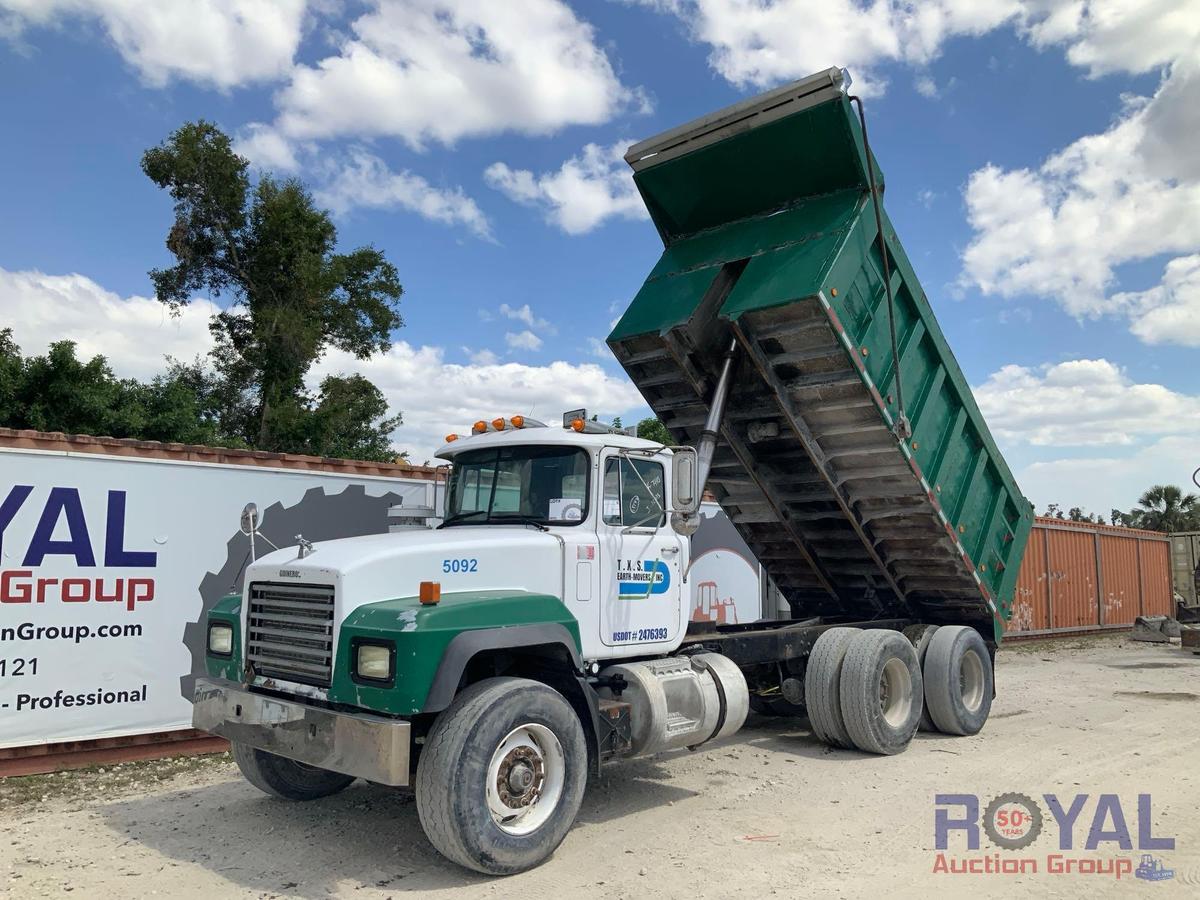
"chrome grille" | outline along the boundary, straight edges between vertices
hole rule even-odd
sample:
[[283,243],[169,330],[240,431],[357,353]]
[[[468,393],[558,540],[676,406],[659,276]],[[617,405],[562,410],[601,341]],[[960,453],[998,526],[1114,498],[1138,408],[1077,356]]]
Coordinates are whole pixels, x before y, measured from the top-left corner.
[[329,686],[332,674],[333,656],[334,590],[331,585],[258,583],[250,584],[247,638],[248,659],[258,674],[323,687]]

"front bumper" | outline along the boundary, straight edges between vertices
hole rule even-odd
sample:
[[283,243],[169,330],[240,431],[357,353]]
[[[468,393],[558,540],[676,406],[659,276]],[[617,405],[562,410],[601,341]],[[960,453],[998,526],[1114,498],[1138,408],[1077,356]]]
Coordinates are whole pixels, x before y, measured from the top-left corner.
[[411,727],[409,723],[367,714],[344,713],[247,691],[241,684],[221,679],[197,678],[193,698],[193,726],[200,730],[316,767],[362,778],[385,785],[402,786],[409,784]]

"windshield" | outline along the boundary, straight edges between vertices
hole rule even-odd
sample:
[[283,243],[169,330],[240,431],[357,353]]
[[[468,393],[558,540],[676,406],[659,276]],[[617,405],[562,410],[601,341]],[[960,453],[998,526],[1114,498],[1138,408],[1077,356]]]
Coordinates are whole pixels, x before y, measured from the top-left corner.
[[580,448],[533,446],[518,446],[462,452],[455,457],[448,492],[444,525],[528,522],[539,524],[576,525],[588,517],[588,454]]

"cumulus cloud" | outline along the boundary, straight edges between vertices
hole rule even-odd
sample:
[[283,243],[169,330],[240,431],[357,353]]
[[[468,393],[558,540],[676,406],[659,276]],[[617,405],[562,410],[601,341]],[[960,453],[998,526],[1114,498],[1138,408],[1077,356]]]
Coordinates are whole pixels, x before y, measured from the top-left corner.
[[925,66],[939,54],[942,44],[953,36],[981,34],[1020,17],[1024,4],[1014,0],[924,0],[920,3],[895,3],[888,0],[825,0],[819,3],[801,0],[635,0],[645,5],[677,17],[693,40],[710,46],[709,65],[735,86],[760,88],[804,76],[829,66],[845,66],[851,70],[860,93],[876,93],[885,86],[877,71],[880,64],[897,61]]
[[328,178],[315,192],[315,199],[341,216],[355,208],[404,209],[430,220],[449,225],[463,225],[481,238],[491,240],[491,230],[487,219],[475,202],[460,187],[436,188],[422,177],[405,170],[394,172],[378,157],[360,148],[351,149],[347,160],[333,166]]
[[560,0],[372,0],[369,11],[353,21],[337,53],[310,65],[297,66],[276,99],[279,131],[289,139],[317,139],[344,136],[393,136],[417,148],[431,142],[452,144],[461,138],[511,131],[543,135],[570,124],[601,124],[637,95],[620,83],[606,54],[595,43],[593,29]]
[[527,330],[515,333],[511,332],[505,334],[505,340],[510,350],[518,350],[535,351],[541,348],[543,344],[543,340],[531,331]]
[[306,0],[190,0],[186,2],[148,3],[143,0],[0,0],[0,33],[18,37],[29,27],[52,27],[70,20],[96,20],[121,55],[150,86],[162,86],[176,78],[222,89],[282,78],[290,69],[301,38],[306,8]]
[[1175,343],[1190,346],[1200,346],[1200,253],[1172,259],[1167,263],[1161,283],[1145,291],[1120,293],[1113,296],[1113,304],[1126,310],[1130,318],[1130,330],[1147,344]]
[[49,275],[36,271],[10,271],[0,268],[0,322],[13,329],[13,338],[26,356],[44,354],[51,343],[67,338],[75,341],[80,357],[105,356],[116,375],[145,380],[165,370],[165,355],[185,361],[207,353],[213,346],[207,323],[218,307],[204,299],[194,300],[179,317],[172,318],[164,306],[153,298],[137,296],[121,297],[81,274]]
[[595,144],[587,144],[580,154],[565,161],[558,170],[536,175],[529,170],[513,169],[501,161],[485,169],[484,178],[489,185],[520,204],[541,209],[550,222],[569,234],[576,235],[591,231],[608,219],[615,217],[634,220],[647,218],[647,213],[623,159],[623,154],[629,142],[622,142],[606,147]]
[[549,329],[550,323],[545,319],[535,316],[529,304],[524,304],[519,307],[514,307],[504,302],[499,308],[500,313],[507,318],[525,323],[529,329],[538,330]]
[[1105,359],[1081,359],[1037,367],[1006,365],[974,389],[975,397],[995,437],[1004,443],[1067,447],[1140,444],[1147,438],[1174,435],[1200,435],[1200,398],[1175,392],[1159,384],[1134,382],[1120,367]]
[[[1194,149],[1194,136],[1200,128],[1200,17],[1189,6],[1154,0],[1136,4],[1094,0],[1053,10],[1028,29],[1032,41],[1039,46],[1065,45],[1067,58],[1094,77],[1113,72],[1165,71],[1153,97],[1128,97],[1117,121],[1106,131],[1080,138],[1036,167],[1008,170],[991,164],[971,174],[964,192],[969,222],[975,233],[963,256],[962,283],[1002,297],[1029,295],[1047,297],[1075,317],[1129,316],[1132,333],[1149,343],[1173,342],[1200,346],[1200,305],[1196,304],[1194,265],[1187,260],[1200,249],[1200,159]],[[1178,257],[1167,263],[1162,284],[1136,295],[1117,291],[1119,266],[1165,255]]]
[[552,422],[565,410],[583,407],[602,416],[627,415],[642,408],[645,403],[629,381],[608,375],[599,365],[591,363],[574,364],[562,360],[536,366],[513,362],[464,365],[445,362],[443,348],[397,342],[389,352],[363,362],[341,351],[330,352],[314,369],[311,380],[316,384],[325,373],[360,372],[381,388],[393,410],[403,411],[404,424],[392,435],[397,447],[408,450],[416,462],[431,458],[447,433],[465,433],[476,419],[520,413]]
[[1023,492],[1039,510],[1051,503],[1082,507],[1086,510],[1107,514],[1113,508],[1127,511],[1135,505],[1140,494],[1153,484],[1175,484],[1187,490],[1191,488],[1191,474],[1197,465],[1195,437],[1170,436],[1162,438],[1124,455],[1107,454],[1099,457],[1064,457],[1035,462],[1017,470],[1014,474]]

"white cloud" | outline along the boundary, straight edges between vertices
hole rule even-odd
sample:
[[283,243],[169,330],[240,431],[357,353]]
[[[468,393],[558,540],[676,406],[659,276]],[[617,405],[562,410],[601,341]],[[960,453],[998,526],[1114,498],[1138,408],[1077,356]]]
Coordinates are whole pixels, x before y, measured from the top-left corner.
[[51,343],[68,338],[76,342],[80,357],[105,356],[116,375],[144,380],[164,371],[166,355],[185,361],[207,353],[213,344],[207,326],[216,306],[207,300],[196,299],[175,319],[157,299],[137,296],[121,297],[81,274],[49,275],[36,271],[10,271],[0,268],[0,322],[13,329],[13,338],[26,356],[44,354]]
[[1088,511],[1108,514],[1113,507],[1125,511],[1134,507],[1140,494],[1153,484],[1175,484],[1187,491],[1192,489],[1191,474],[1197,465],[1195,437],[1172,436],[1163,438],[1124,456],[1062,458],[1032,463],[1014,473],[1020,487],[1040,511],[1049,503],[1059,503],[1064,509],[1078,505]]
[[798,78],[831,66],[849,67],[860,93],[878,92],[884,85],[877,68],[888,61],[925,65],[937,56],[945,40],[958,35],[978,35],[1018,18],[1024,4],[1011,0],[924,0],[920,3],[896,3],[889,0],[824,0],[818,3],[803,0],[635,0],[680,18],[692,39],[710,46],[709,65],[720,75],[738,87],[764,87],[786,80]]
[[612,352],[603,339],[592,337],[587,338],[589,351],[592,356],[609,361],[613,359]]
[[287,174],[297,171],[301,165],[296,145],[288,141],[274,129],[261,123],[253,123],[239,132],[233,146],[234,151],[250,160],[253,165],[261,170]]
[[524,330],[516,333],[510,332],[505,334],[505,340],[510,350],[518,350],[535,351],[541,348],[543,344],[543,340],[531,331]]
[[[1200,130],[1200,16],[1186,4],[1149,0],[1138,3],[1092,0],[1055,7],[1028,27],[1030,39],[1038,46],[1065,44],[1067,59],[1095,76],[1117,71],[1139,73],[1166,67],[1163,80],[1152,98],[1126,98],[1122,114],[1106,132],[1082,137],[1035,168],[1005,170],[991,164],[970,175],[965,192],[969,220],[976,233],[963,256],[962,282],[1003,297],[1030,295],[1047,297],[1073,316],[1129,315],[1131,330],[1148,343],[1174,342],[1200,346],[1200,304],[1192,301],[1196,289],[1186,259],[1200,249],[1200,156],[1194,149],[1195,134]],[[1164,283],[1139,294],[1115,293],[1118,266],[1166,255],[1185,255],[1166,265]]]
[[529,170],[515,170],[501,162],[494,163],[484,172],[485,182],[516,202],[543,210],[548,220],[569,234],[581,234],[590,231],[612,217],[637,220],[647,218],[647,213],[622,156],[628,142],[622,142],[607,147],[591,144],[586,145],[580,154],[565,161],[559,169],[536,176]]
[[1145,291],[1121,293],[1112,296],[1113,303],[1126,309],[1130,319],[1130,330],[1147,344],[1175,343],[1190,346],[1200,346],[1200,253],[1169,260],[1160,284]]
[[921,95],[930,99],[936,99],[939,95],[939,89],[936,83],[932,77],[928,75],[919,75],[914,82],[914,89]]
[[569,124],[597,124],[606,121],[636,95],[620,83],[606,54],[595,45],[593,29],[560,0],[373,0],[370,10],[349,24],[353,36],[344,40],[337,54],[294,70],[289,84],[277,94],[278,128],[289,139],[315,139],[342,136],[394,136],[417,148],[431,141],[450,144],[461,138],[511,131],[544,135]]
[[560,360],[541,367],[516,363],[465,365],[446,363],[442,348],[398,343],[387,353],[363,362],[339,351],[330,352],[314,369],[310,380],[316,384],[323,375],[338,372],[360,372],[382,389],[393,411],[403,411],[404,423],[393,435],[397,447],[409,450],[414,461],[430,459],[448,433],[467,433],[473,421],[520,413],[554,423],[565,409],[584,407],[604,418],[634,412],[645,404],[630,382],[610,376],[598,365],[590,363],[574,364]]
[[475,351],[465,345],[462,349],[474,365],[488,366],[497,364],[500,361],[498,355],[492,351],[487,349],[482,349]]
[[525,323],[530,329],[541,330],[549,328],[550,324],[547,320],[535,316],[529,304],[524,304],[519,307],[514,307],[504,302],[499,308],[500,313],[510,319]]
[[1147,438],[1174,435],[1200,436],[1200,398],[1175,392],[1159,384],[1133,382],[1118,366],[1105,359],[1082,359],[1034,368],[1014,365],[1004,366],[973,391],[992,433],[1003,443],[1062,447],[1142,444]]
[[427,219],[449,225],[463,225],[481,238],[492,240],[489,222],[477,205],[460,187],[436,188],[422,177],[405,170],[393,173],[381,159],[359,148],[350,151],[348,160],[332,169],[332,176],[315,192],[316,200],[341,216],[356,208],[394,209],[399,208],[414,212]]
[[122,57],[152,86],[162,86],[176,78],[223,89],[281,78],[288,72],[301,39],[306,7],[305,0],[193,0],[186,2],[149,3],[144,0],[0,0],[0,32],[18,36],[27,27],[52,27],[73,19],[97,19]]
[[[986,292],[1012,297],[1027,294],[1051,297],[1073,316],[1093,316],[1121,311],[1109,293],[1117,266],[1167,253],[1188,252],[1200,247],[1200,182],[1165,178],[1159,169],[1148,165],[1141,148],[1147,138],[1147,121],[1162,99],[1161,95],[1146,103],[1138,103],[1106,133],[1082,138],[1048,159],[1039,169],[1004,170],[990,165],[971,174],[965,193],[969,222],[977,233],[963,255],[964,278]],[[1199,89],[1193,101],[1200,104]],[[1181,145],[1179,153],[1191,152]]]

